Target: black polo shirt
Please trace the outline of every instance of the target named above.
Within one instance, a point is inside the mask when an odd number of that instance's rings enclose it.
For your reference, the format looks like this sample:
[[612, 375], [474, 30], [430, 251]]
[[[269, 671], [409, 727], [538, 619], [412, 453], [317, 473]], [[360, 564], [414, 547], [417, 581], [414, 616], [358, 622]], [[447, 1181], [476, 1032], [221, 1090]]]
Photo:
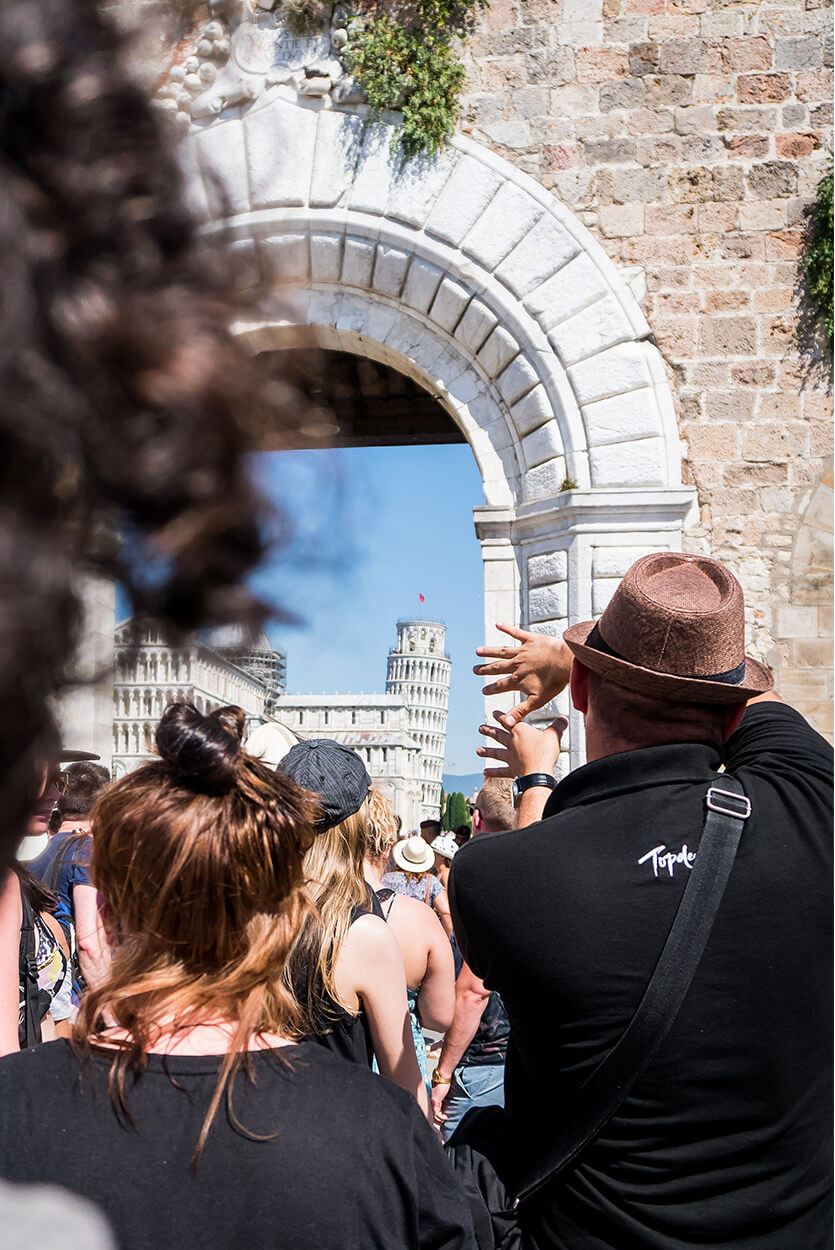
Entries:
[[[677, 1020], [650, 1068], [580, 1163], [554, 1185], [530, 1235], [532, 1247], [680, 1250], [717, 1246], [754, 1250], [818, 1250], [830, 1246], [831, 1006], [832, 750], [796, 711], [770, 701], [750, 708], [724, 750], [724, 766], [741, 780], [754, 806], [708, 946]], [[526, 829], [482, 836], [462, 847], [453, 864], [449, 888], [457, 938], [467, 962], [504, 1000], [512, 1026], [506, 1069], [506, 1108], [524, 1150], [549, 1133], [568, 1101], [623, 1032], [634, 1012], [668, 932], [700, 837], [705, 792], [721, 760], [716, 748], [696, 743], [645, 748], [594, 761], [568, 775], [551, 796], [542, 821]]]

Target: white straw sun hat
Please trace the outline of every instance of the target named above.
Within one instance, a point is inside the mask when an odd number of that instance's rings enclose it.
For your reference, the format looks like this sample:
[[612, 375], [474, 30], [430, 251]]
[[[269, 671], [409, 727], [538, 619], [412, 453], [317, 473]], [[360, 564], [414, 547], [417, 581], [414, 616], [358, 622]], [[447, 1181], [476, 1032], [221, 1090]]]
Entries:
[[392, 853], [393, 860], [401, 870], [417, 874], [426, 872], [434, 866], [435, 855], [430, 845], [420, 836], [412, 836], [395, 844]]

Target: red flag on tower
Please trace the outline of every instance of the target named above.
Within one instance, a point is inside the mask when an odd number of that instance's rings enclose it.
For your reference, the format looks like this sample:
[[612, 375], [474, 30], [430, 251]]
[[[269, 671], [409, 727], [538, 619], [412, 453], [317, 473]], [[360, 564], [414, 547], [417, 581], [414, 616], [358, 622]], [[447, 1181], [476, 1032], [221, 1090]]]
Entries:
[[423, 594], [419, 592], [419, 600], [422, 604], [423, 603], [425, 602], [425, 598]]

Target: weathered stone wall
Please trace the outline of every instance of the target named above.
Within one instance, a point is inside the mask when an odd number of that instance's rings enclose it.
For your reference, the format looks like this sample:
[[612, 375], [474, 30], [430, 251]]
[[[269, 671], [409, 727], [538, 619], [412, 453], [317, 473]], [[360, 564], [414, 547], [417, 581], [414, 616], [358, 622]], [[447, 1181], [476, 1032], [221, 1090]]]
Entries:
[[[493, 0], [464, 51], [469, 77], [463, 129], [532, 175], [582, 218], [621, 267], [640, 266], [645, 276], [644, 311], [670, 372], [689, 479], [699, 490], [700, 524], [687, 535], [687, 545], [732, 563], [745, 584], [752, 646], [774, 667], [787, 696], [831, 734], [832, 663], [831, 482], [821, 485], [832, 449], [831, 408], [822, 344], [808, 345], [797, 299], [798, 257], [809, 205], [831, 149], [832, 10], [816, 0], [731, 4], [718, 0], [601, 0], [529, 0]], [[816, 555], [810, 568], [803, 519], [814, 502]]]

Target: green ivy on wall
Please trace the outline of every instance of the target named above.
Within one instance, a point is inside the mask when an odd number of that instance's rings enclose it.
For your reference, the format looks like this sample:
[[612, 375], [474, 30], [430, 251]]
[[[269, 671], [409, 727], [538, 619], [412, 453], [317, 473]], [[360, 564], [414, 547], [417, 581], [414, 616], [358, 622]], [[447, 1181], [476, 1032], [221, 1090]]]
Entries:
[[831, 169], [818, 183], [816, 203], [806, 243], [803, 265], [806, 273], [809, 293], [819, 310], [830, 338], [833, 338], [833, 173]]
[[386, 110], [401, 110], [403, 119], [396, 133], [396, 143], [407, 158], [423, 153], [437, 154], [452, 136], [460, 111], [460, 98], [466, 74], [452, 41], [465, 36], [472, 26], [477, 10], [486, 7], [490, 0], [407, 0], [395, 8], [381, 0], [365, 16], [350, 23], [346, 60], [349, 69], [359, 82], [373, 111], [378, 114]]

